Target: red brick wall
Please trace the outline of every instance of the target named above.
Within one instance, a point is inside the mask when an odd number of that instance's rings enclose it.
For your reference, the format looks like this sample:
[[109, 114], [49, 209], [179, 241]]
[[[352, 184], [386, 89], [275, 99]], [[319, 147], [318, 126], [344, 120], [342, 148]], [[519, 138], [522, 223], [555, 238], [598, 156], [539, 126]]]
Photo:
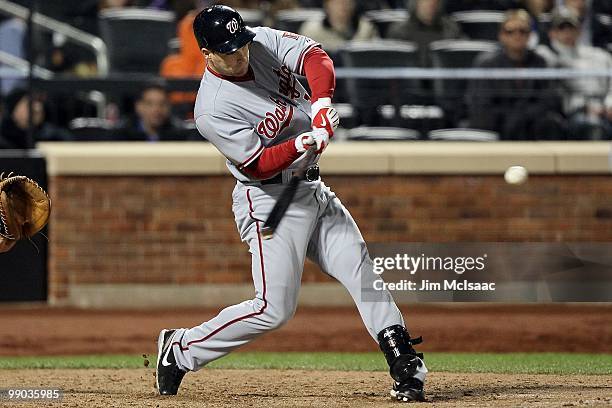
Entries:
[[[228, 176], [160, 177], [78, 177], [63, 176], [52, 178], [50, 185], [53, 207], [50, 229], [50, 299], [62, 299], [70, 283], [157, 283], [250, 282], [250, 259], [246, 245], [240, 242], [231, 211], [231, 192], [235, 182]], [[534, 176], [523, 186], [509, 186], [498, 176], [331, 176], [325, 178], [327, 184], [335, 191], [352, 213], [368, 242], [526, 241], [612, 241], [612, 179], [608, 176]], [[329, 279], [308, 264], [303, 281], [320, 281]]]

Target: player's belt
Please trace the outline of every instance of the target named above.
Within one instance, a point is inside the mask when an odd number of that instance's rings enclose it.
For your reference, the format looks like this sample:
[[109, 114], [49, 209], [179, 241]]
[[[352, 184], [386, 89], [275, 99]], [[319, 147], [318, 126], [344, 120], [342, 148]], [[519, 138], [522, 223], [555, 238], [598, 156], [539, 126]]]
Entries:
[[[320, 176], [320, 170], [318, 165], [313, 165], [306, 170], [305, 174], [303, 179], [310, 182], [318, 180]], [[279, 184], [283, 184], [283, 176], [282, 172], [273, 177], [269, 179], [263, 180], [259, 183], [262, 185]]]

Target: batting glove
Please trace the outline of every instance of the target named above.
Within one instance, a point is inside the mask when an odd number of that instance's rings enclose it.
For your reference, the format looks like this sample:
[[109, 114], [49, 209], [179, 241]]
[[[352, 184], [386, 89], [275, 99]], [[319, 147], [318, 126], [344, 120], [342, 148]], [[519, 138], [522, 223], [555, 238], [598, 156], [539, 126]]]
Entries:
[[314, 146], [316, 145], [316, 143], [315, 139], [312, 134], [312, 132], [307, 132], [298, 136], [295, 140], [295, 146], [298, 153], [302, 153]]
[[339, 116], [336, 110], [331, 105], [331, 98], [320, 98], [312, 104], [311, 108], [313, 133], [319, 133], [323, 130], [327, 133], [328, 139], [332, 137], [339, 124]]

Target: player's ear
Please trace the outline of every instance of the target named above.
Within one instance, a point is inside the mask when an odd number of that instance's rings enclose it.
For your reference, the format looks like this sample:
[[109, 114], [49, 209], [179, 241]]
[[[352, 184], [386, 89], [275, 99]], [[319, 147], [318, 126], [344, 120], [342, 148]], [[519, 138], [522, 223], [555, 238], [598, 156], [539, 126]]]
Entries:
[[201, 51], [205, 57], [207, 57], [211, 54], [211, 50], [205, 49], [207, 48], [202, 47], [201, 50]]

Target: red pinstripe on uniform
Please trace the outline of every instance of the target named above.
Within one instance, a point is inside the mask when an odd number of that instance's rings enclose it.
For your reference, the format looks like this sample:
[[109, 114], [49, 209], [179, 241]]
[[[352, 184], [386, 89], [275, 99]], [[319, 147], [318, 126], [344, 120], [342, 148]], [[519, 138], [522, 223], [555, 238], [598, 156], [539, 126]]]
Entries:
[[259, 249], [261, 270], [262, 274], [263, 290], [262, 298], [264, 303], [263, 307], [257, 312], [251, 313], [234, 319], [226, 323], [213, 331], [201, 339], [199, 339], [188, 342], [186, 347], [184, 347], [178, 342], [174, 342], [173, 345], [178, 345], [182, 351], [188, 350], [190, 345], [203, 342], [229, 326], [239, 321], [252, 317], [260, 315], [264, 312], [267, 306], [266, 293], [266, 287], [264, 263], [262, 244], [262, 238], [261, 238], [259, 222], [253, 215], [253, 205], [250, 196], [250, 190], [247, 190], [246, 194], [249, 205], [249, 216], [255, 221], [257, 230], [258, 242]]

